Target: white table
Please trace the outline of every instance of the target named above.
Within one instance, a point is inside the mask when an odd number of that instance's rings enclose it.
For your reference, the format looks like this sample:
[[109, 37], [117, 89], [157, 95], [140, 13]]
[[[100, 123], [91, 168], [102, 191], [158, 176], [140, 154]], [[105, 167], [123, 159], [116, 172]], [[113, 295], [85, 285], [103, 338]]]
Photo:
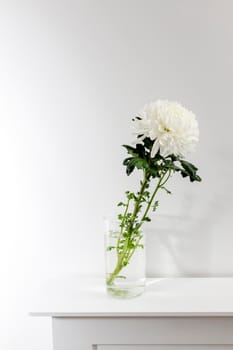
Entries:
[[78, 279], [74, 282], [69, 280], [53, 283], [44, 290], [45, 295], [38, 298], [44, 301], [37, 305], [31, 315], [52, 317], [54, 350], [89, 350], [93, 349], [104, 350], [196, 350], [218, 350], [233, 349], [233, 278], [177, 278], [173, 279], [149, 279], [147, 290], [142, 296], [129, 300], [114, 299], [106, 295], [103, 280]]

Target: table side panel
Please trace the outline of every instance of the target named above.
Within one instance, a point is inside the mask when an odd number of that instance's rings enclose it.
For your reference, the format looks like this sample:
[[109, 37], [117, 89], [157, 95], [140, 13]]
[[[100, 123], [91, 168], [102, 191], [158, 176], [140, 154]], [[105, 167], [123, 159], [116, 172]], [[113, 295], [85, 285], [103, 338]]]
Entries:
[[[233, 345], [233, 318], [229, 317], [198, 317], [194, 318], [178, 317], [134, 318], [78, 318], [53, 317], [54, 350], [90, 350], [93, 345], [137, 345], [150, 345], [154, 344], [175, 345]], [[122, 350], [120, 347], [115, 350]]]

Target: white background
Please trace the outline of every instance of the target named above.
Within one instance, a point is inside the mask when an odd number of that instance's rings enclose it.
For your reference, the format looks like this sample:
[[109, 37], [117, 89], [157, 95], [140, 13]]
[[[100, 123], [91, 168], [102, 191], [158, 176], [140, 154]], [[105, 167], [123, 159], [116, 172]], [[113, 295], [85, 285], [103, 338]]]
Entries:
[[97, 1], [45, 0], [25, 1], [0, 0], [0, 231], [1, 235], [0, 252], [0, 311], [0, 349], [5, 350], [51, 350], [51, 332], [49, 319], [31, 319], [28, 315], [32, 290], [50, 278], [83, 274], [103, 274], [104, 267], [103, 232], [102, 216], [114, 213], [116, 203], [123, 198], [124, 190], [137, 188], [138, 175], [127, 178], [122, 162], [126, 154], [120, 145], [131, 142], [131, 119], [146, 103], [159, 98], [179, 101], [196, 113], [200, 126], [200, 142], [196, 154], [190, 159], [199, 167], [202, 183], [189, 184], [187, 180], [174, 177], [171, 181], [172, 196], [161, 196], [156, 231], [148, 234], [148, 274], [160, 276], [233, 276], [232, 193], [232, 146], [233, 18], [233, 2], [229, 0], [140, 0]]

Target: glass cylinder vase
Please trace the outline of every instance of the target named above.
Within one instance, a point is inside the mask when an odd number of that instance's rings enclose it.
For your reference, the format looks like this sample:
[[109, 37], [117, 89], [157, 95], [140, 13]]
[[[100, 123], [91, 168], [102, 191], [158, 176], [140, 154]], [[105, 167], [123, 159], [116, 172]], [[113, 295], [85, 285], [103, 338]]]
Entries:
[[106, 220], [105, 243], [106, 277], [106, 283], [107, 293], [113, 297], [124, 298], [130, 298], [135, 297], [143, 293], [145, 286], [145, 238], [142, 230], [138, 231], [137, 235], [130, 235], [130, 233], [122, 232], [119, 222], [110, 219]]

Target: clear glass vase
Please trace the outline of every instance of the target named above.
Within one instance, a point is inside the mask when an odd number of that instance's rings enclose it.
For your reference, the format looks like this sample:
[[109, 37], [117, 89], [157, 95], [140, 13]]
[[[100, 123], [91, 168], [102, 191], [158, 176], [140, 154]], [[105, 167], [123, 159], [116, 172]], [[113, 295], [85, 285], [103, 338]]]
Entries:
[[106, 265], [106, 281], [107, 293], [112, 296], [120, 298], [131, 298], [142, 294], [145, 288], [145, 242], [143, 233], [140, 230], [140, 236], [134, 237], [124, 237], [121, 232], [119, 223], [113, 220], [109, 219], [106, 220], [105, 243]]

